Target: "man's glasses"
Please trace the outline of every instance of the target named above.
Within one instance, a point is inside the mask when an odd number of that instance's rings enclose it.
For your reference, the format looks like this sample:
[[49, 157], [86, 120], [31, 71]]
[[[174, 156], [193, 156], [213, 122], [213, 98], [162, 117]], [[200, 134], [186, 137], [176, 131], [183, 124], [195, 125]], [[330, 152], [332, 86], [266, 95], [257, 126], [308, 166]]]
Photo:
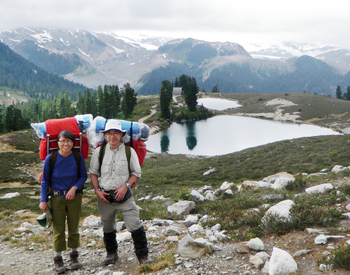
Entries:
[[121, 133], [123, 132], [120, 131], [108, 131], [104, 133], [107, 135], [112, 136], [116, 136], [120, 134]]

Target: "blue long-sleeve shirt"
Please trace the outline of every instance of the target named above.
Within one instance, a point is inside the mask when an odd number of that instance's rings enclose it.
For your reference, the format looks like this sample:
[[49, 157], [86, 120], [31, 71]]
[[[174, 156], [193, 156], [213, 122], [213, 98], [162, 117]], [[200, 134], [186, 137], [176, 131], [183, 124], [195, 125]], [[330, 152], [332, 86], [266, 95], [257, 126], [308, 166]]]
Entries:
[[[56, 191], [60, 191], [69, 190], [74, 186], [81, 190], [87, 178], [87, 173], [85, 163], [82, 155], [81, 154], [80, 172], [80, 176], [78, 179], [78, 173], [77, 164], [73, 153], [66, 157], [63, 157], [58, 151], [57, 157], [53, 171], [52, 176], [52, 183], [51, 188]], [[41, 185], [41, 197], [40, 202], [46, 202], [48, 190], [50, 185], [50, 166], [49, 162], [50, 154], [45, 159], [44, 163], [42, 180]], [[64, 195], [61, 196], [64, 197]]]

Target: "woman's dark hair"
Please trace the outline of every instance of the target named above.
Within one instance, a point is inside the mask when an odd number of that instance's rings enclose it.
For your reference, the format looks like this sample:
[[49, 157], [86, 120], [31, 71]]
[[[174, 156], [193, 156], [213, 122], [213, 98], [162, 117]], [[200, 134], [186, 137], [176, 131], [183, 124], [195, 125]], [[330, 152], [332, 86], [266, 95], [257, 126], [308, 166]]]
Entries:
[[58, 134], [57, 141], [58, 144], [58, 140], [62, 137], [64, 137], [71, 140], [73, 143], [73, 148], [75, 143], [75, 138], [73, 134], [69, 131], [68, 130], [64, 130], [62, 131]]

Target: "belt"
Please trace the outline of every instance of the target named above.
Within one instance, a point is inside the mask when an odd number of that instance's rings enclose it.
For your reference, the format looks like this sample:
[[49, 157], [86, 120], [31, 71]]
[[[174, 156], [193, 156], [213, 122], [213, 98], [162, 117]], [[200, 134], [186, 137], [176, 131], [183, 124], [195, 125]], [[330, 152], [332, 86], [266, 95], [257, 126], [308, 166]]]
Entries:
[[[68, 192], [68, 190], [56, 191], [57, 190], [52, 190], [48, 192], [48, 196], [57, 196], [66, 195]], [[77, 193], [83, 193], [83, 191], [84, 190], [80, 189], [75, 192]]]
[[107, 193], [109, 193], [109, 195], [105, 195], [105, 198], [111, 203], [120, 203], [124, 202], [130, 198], [132, 194], [131, 190], [129, 187], [123, 199], [119, 201], [116, 200], [114, 195], [114, 192], [117, 190], [112, 190], [106, 191], [102, 188], [99, 188], [103, 191]]
[[116, 190], [108, 190], [108, 191], [101, 187], [99, 188], [102, 192], [103, 191], [110, 194], [111, 195], [113, 195], [114, 194]]

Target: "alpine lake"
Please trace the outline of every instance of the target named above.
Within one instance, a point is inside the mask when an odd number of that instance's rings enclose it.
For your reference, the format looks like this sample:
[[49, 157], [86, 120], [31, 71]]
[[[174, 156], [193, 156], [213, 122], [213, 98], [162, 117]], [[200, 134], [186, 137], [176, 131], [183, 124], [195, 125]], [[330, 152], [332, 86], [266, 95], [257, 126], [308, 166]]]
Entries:
[[[327, 135], [339, 135], [341, 134], [328, 128], [304, 124], [300, 124], [289, 122], [282, 122], [255, 118], [247, 117], [223, 115], [219, 115], [205, 120], [180, 123], [172, 123], [170, 127], [166, 130], [150, 136], [146, 144], [149, 151], [157, 153], [177, 154], [207, 156], [215, 156], [228, 154], [246, 149], [271, 143], [284, 140], [290, 140], [303, 137], [307, 137]], [[213, 110], [224, 110], [230, 108], [239, 108], [240, 106], [237, 102], [223, 99], [204, 98], [198, 100], [198, 104]]]

